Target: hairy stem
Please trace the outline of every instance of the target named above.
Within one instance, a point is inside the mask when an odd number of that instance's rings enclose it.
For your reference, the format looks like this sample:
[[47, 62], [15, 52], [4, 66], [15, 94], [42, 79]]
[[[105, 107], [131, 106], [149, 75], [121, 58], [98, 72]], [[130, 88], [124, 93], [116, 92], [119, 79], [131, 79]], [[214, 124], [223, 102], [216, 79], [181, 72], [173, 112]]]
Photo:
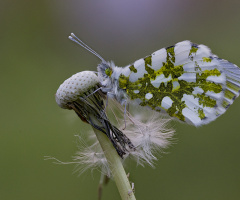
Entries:
[[[106, 158], [108, 162], [112, 175], [116, 184], [122, 200], [136, 200], [129, 181], [127, 177], [126, 173], [121, 162], [121, 158], [120, 157], [113, 146], [111, 142], [105, 134], [98, 130], [94, 128], [93, 129], [103, 150]], [[98, 120], [94, 120], [96, 124]], [[91, 119], [94, 119], [93, 115]]]

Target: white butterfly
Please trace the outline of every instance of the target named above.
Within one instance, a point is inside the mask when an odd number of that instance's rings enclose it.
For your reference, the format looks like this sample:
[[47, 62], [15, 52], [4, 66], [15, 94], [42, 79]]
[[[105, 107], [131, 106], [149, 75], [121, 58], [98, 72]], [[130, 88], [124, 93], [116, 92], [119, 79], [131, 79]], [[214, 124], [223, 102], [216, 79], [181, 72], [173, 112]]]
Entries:
[[161, 49], [144, 58], [142, 58], [125, 67], [118, 67], [112, 62], [107, 62], [97, 53], [85, 44], [72, 33], [69, 38], [100, 58], [102, 62], [98, 66], [98, 76], [102, 86], [101, 90], [106, 93], [109, 97], [114, 98], [120, 103], [126, 106], [131, 100], [141, 106], [145, 106], [155, 111], [163, 113], [187, 123], [197, 126], [209, 123], [224, 113], [227, 109], [239, 95], [240, 91], [240, 69], [235, 65], [212, 54], [210, 49], [207, 46], [194, 44], [189, 41], [180, 42], [175, 45]]

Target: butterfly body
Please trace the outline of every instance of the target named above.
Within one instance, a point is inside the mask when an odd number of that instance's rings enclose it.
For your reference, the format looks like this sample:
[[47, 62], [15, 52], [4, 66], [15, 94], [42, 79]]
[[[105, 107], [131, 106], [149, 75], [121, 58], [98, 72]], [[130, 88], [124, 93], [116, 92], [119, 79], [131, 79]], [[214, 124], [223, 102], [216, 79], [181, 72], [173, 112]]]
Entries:
[[141, 106], [145, 106], [155, 111], [163, 113], [187, 123], [197, 126], [208, 123], [214, 120], [225, 112], [239, 94], [240, 88], [240, 69], [235, 65], [212, 54], [210, 49], [203, 45], [198, 45], [194, 44], [189, 41], [183, 41], [173, 46], [161, 49], [144, 58], [137, 60], [132, 64], [122, 68], [115, 66], [113, 62], [103, 62], [98, 66], [99, 78], [102, 85], [103, 92], [107, 92], [109, 97], [115, 98], [120, 104], [127, 104], [130, 100]]

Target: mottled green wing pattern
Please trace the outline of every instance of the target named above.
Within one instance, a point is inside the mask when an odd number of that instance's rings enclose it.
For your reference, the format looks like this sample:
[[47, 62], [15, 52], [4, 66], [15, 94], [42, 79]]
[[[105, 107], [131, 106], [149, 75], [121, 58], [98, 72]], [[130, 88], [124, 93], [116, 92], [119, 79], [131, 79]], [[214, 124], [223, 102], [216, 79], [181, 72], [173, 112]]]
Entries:
[[225, 112], [227, 108], [231, 105], [236, 97], [239, 96], [240, 86], [240, 69], [235, 65], [212, 54], [209, 48], [203, 45], [198, 45], [194, 44], [189, 41], [183, 41], [171, 47], [160, 49], [149, 56], [138, 60], [131, 65], [122, 69], [130, 73], [121, 73], [118, 80], [119, 88], [125, 90], [130, 100], [136, 101], [139, 105], [148, 107], [159, 112], [165, 113], [180, 120], [196, 126], [209, 123]]

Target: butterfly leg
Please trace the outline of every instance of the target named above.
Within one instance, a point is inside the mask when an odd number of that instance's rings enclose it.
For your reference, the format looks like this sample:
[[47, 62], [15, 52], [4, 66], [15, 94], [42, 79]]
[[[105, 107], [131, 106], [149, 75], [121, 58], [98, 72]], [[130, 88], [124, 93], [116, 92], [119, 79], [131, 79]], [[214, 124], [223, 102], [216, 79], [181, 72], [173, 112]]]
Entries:
[[101, 87], [97, 89], [93, 92], [84, 98], [85, 99], [92, 95], [98, 91], [102, 89], [102, 87]]
[[103, 113], [105, 113], [108, 103], [108, 99], [110, 95], [110, 98], [114, 97], [116, 95], [114, 93], [108, 92], [107, 93], [106, 98], [106, 102], [105, 107], [103, 111]]

